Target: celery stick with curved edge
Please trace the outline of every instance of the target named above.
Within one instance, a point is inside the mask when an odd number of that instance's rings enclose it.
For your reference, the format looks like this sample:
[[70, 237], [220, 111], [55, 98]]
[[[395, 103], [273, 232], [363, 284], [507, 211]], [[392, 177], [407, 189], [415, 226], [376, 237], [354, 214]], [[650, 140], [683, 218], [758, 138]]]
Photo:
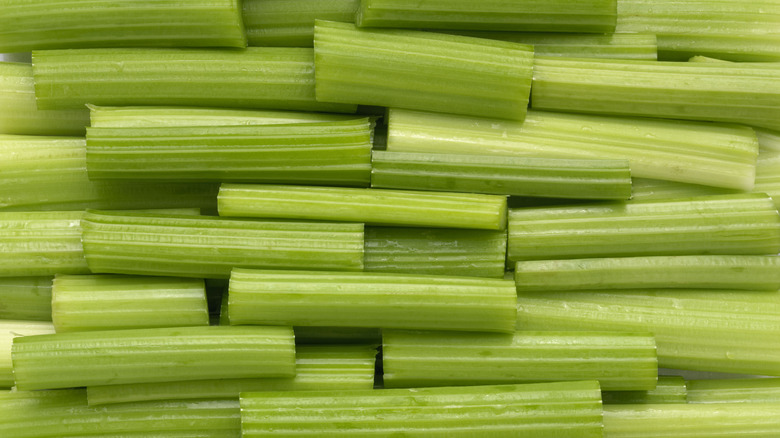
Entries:
[[51, 321], [51, 311], [52, 277], [45, 276], [41, 277], [0, 277], [0, 320]]
[[673, 403], [687, 403], [687, 399], [688, 389], [684, 378], [677, 376], [659, 376], [657, 383], [656, 388], [648, 391], [602, 391], [602, 399], [604, 404], [650, 404]]
[[780, 402], [780, 378], [738, 378], [734, 379], [688, 380], [688, 403], [751, 403]]
[[321, 101], [397, 107], [522, 120], [526, 115], [534, 55], [532, 46], [499, 41], [425, 32], [401, 30], [372, 30], [358, 29], [354, 25], [317, 20], [315, 24], [314, 52], [315, 56], [316, 98]]
[[12, 353], [15, 380], [18, 390], [51, 389], [85, 386], [227, 378], [272, 377], [293, 377], [295, 373], [295, 352], [293, 330], [288, 327], [180, 327], [166, 328], [77, 332], [15, 338]]
[[14, 337], [48, 334], [53, 334], [55, 330], [52, 322], [40, 321], [8, 320], [0, 320], [0, 388], [14, 386], [14, 378], [12, 362], [12, 345]]
[[246, 29], [247, 38], [250, 46], [270, 46], [313, 47], [314, 23], [315, 19], [327, 20], [339, 22], [352, 22], [361, 0], [243, 0], [243, 18]]

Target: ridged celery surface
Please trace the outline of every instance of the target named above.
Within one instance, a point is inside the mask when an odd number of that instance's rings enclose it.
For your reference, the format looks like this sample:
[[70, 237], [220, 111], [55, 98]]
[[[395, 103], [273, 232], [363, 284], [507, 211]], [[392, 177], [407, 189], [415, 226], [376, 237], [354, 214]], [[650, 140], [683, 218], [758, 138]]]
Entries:
[[52, 277], [46, 276], [42, 277], [0, 277], [0, 320], [51, 321], [51, 311]]
[[220, 216], [351, 222], [362, 222], [367, 224], [414, 227], [429, 227], [503, 230], [506, 226], [506, 197], [494, 195], [374, 189], [247, 184], [222, 184], [218, 196], [218, 207]]
[[[638, 201], [642, 200], [669, 199], [708, 196], [715, 196], [741, 193], [738, 190], [693, 184], [643, 178], [632, 178], [632, 199]], [[757, 163], [756, 170], [756, 180], [760, 171]]]
[[578, 199], [629, 199], [631, 195], [631, 179], [628, 160], [583, 160], [525, 157], [507, 157], [488, 155], [472, 155], [375, 151], [372, 155], [371, 187], [384, 188], [474, 193]]
[[754, 191], [768, 194], [774, 200], [776, 205], [780, 206], [780, 150], [766, 149], [762, 148], [759, 154], [756, 169], [756, 181]]
[[775, 292], [663, 289], [662, 290], [586, 291], [531, 293], [520, 293], [518, 299], [518, 330], [596, 330], [649, 332], [655, 335], [660, 367], [677, 369], [758, 375], [780, 375], [780, 346], [777, 341], [780, 331], [780, 293]]
[[14, 386], [14, 379], [12, 359], [12, 345], [14, 337], [35, 335], [52, 334], [55, 332], [54, 325], [50, 322], [40, 321], [8, 320], [0, 320], [0, 388], [6, 388]]
[[688, 387], [685, 379], [678, 376], [659, 376], [657, 383], [656, 388], [648, 391], [602, 391], [602, 399], [604, 404], [646, 404], [687, 403], [688, 393]]
[[78, 331], [109, 330], [141, 328], [199, 326], [205, 326], [209, 324], [204, 281], [200, 279], [191, 279], [156, 277], [141, 277], [118, 275], [57, 275], [53, 281], [52, 294], [52, 320], [58, 333]]
[[692, 380], [688, 381], [688, 403], [751, 403], [780, 402], [780, 378], [738, 378], [736, 379], [722, 379]]
[[599, 388], [597, 382], [562, 382], [556, 383], [470, 387], [309, 392], [301, 393], [243, 393], [241, 397], [242, 434], [243, 438], [308, 436], [329, 437], [399, 436], [416, 437], [493, 437], [502, 436], [548, 438], [564, 436], [572, 438], [594, 438], [602, 436], [602, 414]]
[[304, 326], [302, 327], [294, 327], [294, 331], [297, 345], [342, 345], [346, 344], [353, 345], [372, 345], [377, 346], [381, 345], [381, 330], [377, 328], [345, 327], [328, 327]]
[[513, 332], [516, 319], [516, 292], [512, 281], [464, 277], [451, 277], [374, 273], [346, 273], [307, 271], [274, 271], [234, 269], [230, 281], [228, 305], [231, 324], [287, 325], [294, 326], [328, 326], [500, 332]]
[[540, 110], [575, 112], [740, 123], [772, 129], [780, 129], [780, 63], [693, 63], [537, 57], [534, 62], [534, 77], [532, 95], [532, 108]]
[[780, 250], [780, 217], [772, 200], [764, 194], [737, 194], [739, 195], [708, 196], [665, 200], [631, 201], [624, 203], [583, 204], [570, 206], [512, 209], [509, 214], [508, 237], [508, 257], [509, 261], [602, 257], [634, 257], [638, 256], [714, 254], [751, 255], [777, 254]]
[[223, 181], [329, 185], [368, 186], [371, 172], [371, 128], [369, 120], [365, 118], [346, 121], [279, 125], [229, 126], [87, 128], [86, 150], [88, 174], [91, 180], [122, 179], [187, 181]]
[[98, 0], [82, 1], [62, 0], [3, 0], [0, 4], [3, 12], [0, 22], [0, 52], [23, 52], [37, 49], [105, 47], [178, 46], [204, 47], [208, 46], [245, 47], [246, 43], [241, 14], [241, 2], [237, 0]]
[[471, 386], [477, 385], [588, 380], [598, 380], [603, 390], [650, 390], [655, 388], [658, 374], [655, 343], [651, 334], [590, 332], [516, 332], [510, 335], [468, 333], [383, 331], [383, 366], [385, 387]]
[[505, 265], [507, 236], [505, 231], [492, 231], [422, 228], [378, 227], [366, 227], [365, 238], [364, 270], [369, 271], [451, 276], [466, 276], [503, 278]]
[[695, 255], [691, 256], [659, 256], [550, 260], [534, 260], [517, 262], [515, 266], [515, 280], [518, 291], [535, 292], [575, 290], [622, 289], [641, 289], [664, 288], [753, 290], [775, 291], [780, 289], [780, 256], [730, 255]]
[[293, 331], [288, 327], [182, 327], [124, 330], [93, 331], [22, 337], [14, 340], [12, 355], [16, 385], [19, 390], [51, 389], [83, 386], [227, 378], [272, 377], [293, 377], [295, 373], [295, 349]]
[[165, 105], [255, 108], [312, 111], [354, 112], [356, 105], [336, 104], [315, 101], [314, 54], [313, 49], [297, 48], [249, 48], [244, 50], [194, 49], [129, 49], [95, 49], [34, 51], [33, 56], [33, 70], [38, 108], [45, 109], [81, 108], [86, 104], [103, 105]]
[[400, 30], [372, 30], [358, 29], [354, 25], [317, 20], [315, 24], [314, 47], [317, 100], [405, 108], [522, 120], [527, 110], [534, 54], [532, 46], [499, 41], [425, 32]]
[[530, 32], [577, 32], [606, 33], [615, 31], [617, 9], [617, 2], [613, 0], [524, 0], [516, 1], [490, 0], [477, 2], [462, 0], [362, 0], [356, 18], [358, 26], [377, 27], [493, 30], [523, 31]]
[[100, 212], [89, 212], [85, 215], [83, 238], [87, 261], [94, 273], [109, 273], [211, 278], [229, 278], [232, 267], [278, 268], [284, 269], [361, 270], [363, 266], [363, 224], [349, 224], [238, 220], [204, 216], [187, 216]]
[[314, 35], [314, 20], [319, 19], [340, 22], [353, 22], [360, 0], [243, 0], [243, 17], [246, 28], [247, 38], [250, 46], [271, 46], [312, 47]]
[[93, 386], [87, 388], [89, 406], [97, 405], [158, 400], [213, 399], [238, 399], [239, 393], [248, 392], [271, 391], [358, 390], [360, 389], [373, 389], [374, 381], [375, 361], [377, 352], [373, 346], [352, 346], [335, 345], [331, 346], [298, 346], [296, 353], [296, 376], [289, 378], [241, 379], [228, 379], [131, 384], [127, 385]]
[[755, 128], [755, 131], [758, 138], [760, 147], [763, 149], [774, 151], [780, 151], [780, 131], [760, 128]]
[[396, 152], [441, 153], [582, 159], [629, 159], [632, 176], [751, 190], [753, 185], [758, 144], [754, 131], [747, 127], [696, 122], [672, 121], [530, 111], [523, 123], [501, 120], [390, 109], [387, 151]]

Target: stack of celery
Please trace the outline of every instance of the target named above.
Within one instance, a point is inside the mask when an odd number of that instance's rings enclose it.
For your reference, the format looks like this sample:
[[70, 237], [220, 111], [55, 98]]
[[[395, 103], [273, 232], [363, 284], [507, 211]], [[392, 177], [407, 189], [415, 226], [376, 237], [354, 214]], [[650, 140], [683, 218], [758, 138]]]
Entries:
[[780, 437], [780, 377], [780, 347], [780, 1], [702, 0], [448, 0], [0, 0], [0, 147], [0, 436], [10, 438], [315, 436], [332, 437]]

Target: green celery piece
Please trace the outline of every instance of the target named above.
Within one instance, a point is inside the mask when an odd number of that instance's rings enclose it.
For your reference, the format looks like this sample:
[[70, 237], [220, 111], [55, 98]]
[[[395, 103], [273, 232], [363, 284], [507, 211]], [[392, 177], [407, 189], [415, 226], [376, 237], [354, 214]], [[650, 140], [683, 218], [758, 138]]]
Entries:
[[597, 203], [566, 206], [513, 209], [509, 212], [508, 239], [508, 257], [509, 261], [606, 257], [625, 257], [671, 255], [704, 255], [708, 254], [757, 255], [777, 254], [780, 250], [780, 217], [772, 200], [764, 194], [736, 194], [738, 195], [708, 196], [664, 200], [630, 201], [623, 203]]
[[312, 47], [314, 35], [314, 20], [319, 19], [340, 22], [353, 22], [360, 0], [243, 0], [243, 17], [246, 28], [247, 38], [250, 46], [271, 46]]
[[780, 209], [780, 150], [762, 148], [759, 154], [756, 169], [756, 181], [754, 191], [768, 194], [775, 202], [775, 204]]
[[108, 47], [137, 47], [146, 46], [169, 47], [183, 46], [204, 47], [209, 46], [246, 47], [246, 39], [241, 14], [241, 2], [237, 0], [187, 0], [183, 1], [135, 0], [96, 0], [84, 1], [56, 0], [3, 0], [0, 5], [3, 11], [0, 21], [0, 52], [22, 52], [37, 49]]
[[374, 381], [375, 361], [377, 352], [374, 346], [360, 346], [325, 345], [321, 346], [298, 346], [296, 353], [296, 376], [287, 378], [229, 379], [131, 384], [124, 385], [92, 386], [87, 388], [89, 406], [98, 405], [159, 400], [214, 399], [238, 399], [241, 392], [280, 391], [352, 390], [373, 389]]
[[249, 48], [244, 50], [188, 49], [127, 49], [50, 50], [33, 52], [33, 70], [38, 108], [45, 109], [80, 108], [87, 104], [111, 106], [140, 105], [208, 106], [314, 111], [355, 112], [356, 105], [316, 102], [314, 86], [314, 53], [312, 49], [298, 48]]
[[600, 33], [614, 32], [616, 23], [617, 5], [616, 0], [589, 0], [585, 1], [559, 0], [522, 0], [518, 1], [488, 0], [477, 2], [465, 0], [362, 0], [356, 18], [359, 26], [374, 27], [493, 30], [551, 32], [577, 32]]
[[629, 391], [655, 389], [658, 372], [655, 341], [650, 333], [562, 332], [517, 332], [508, 335], [498, 334], [399, 331], [384, 330], [383, 335], [383, 358], [384, 384], [386, 388], [403, 387], [459, 386], [587, 380], [598, 380], [603, 390]]
[[631, 195], [631, 179], [628, 160], [585, 160], [527, 157], [507, 157], [488, 155], [421, 153], [374, 151], [372, 155], [371, 187], [382, 188], [496, 194], [502, 195], [529, 196], [575, 199], [629, 199]]
[[678, 376], [659, 376], [655, 389], [647, 391], [602, 391], [602, 399], [604, 404], [654, 404], [677, 403], [687, 403], [689, 391], [685, 379]]
[[469, 230], [425, 228], [375, 227], [365, 227], [365, 246], [364, 267], [366, 271], [449, 276], [465, 276], [503, 278], [506, 254], [507, 237], [505, 231]]
[[387, 151], [398, 152], [439, 153], [582, 159], [628, 159], [633, 176], [749, 190], [753, 187], [758, 143], [754, 132], [749, 127], [696, 122], [609, 117], [603, 116], [530, 111], [524, 123], [503, 120], [430, 113], [397, 109], [390, 109]]
[[315, 436], [322, 437], [353, 437], [382, 436], [475, 438], [504, 436], [546, 438], [565, 436], [569, 438], [600, 438], [602, 434], [602, 415], [600, 393], [597, 382], [564, 382], [537, 384], [466, 387], [311, 392], [295, 393], [241, 393], [242, 438]]
[[218, 197], [218, 207], [220, 216], [360, 222], [376, 225], [502, 230], [506, 227], [506, 197], [493, 195], [375, 189], [248, 184], [222, 184]]
[[[641, 178], [632, 178], [632, 199], [638, 201], [645, 200], [668, 199], [707, 196], [715, 196], [733, 194], [739, 194], [740, 190], [722, 188], [695, 184], [689, 184], [669, 181]], [[756, 172], [756, 179], [757, 181], [760, 169], [757, 161]]]
[[694, 120], [716, 121], [747, 124], [772, 129], [780, 129], [780, 63], [700, 63], [536, 57], [534, 65], [534, 80], [532, 94], [532, 108], [543, 110]]
[[777, 341], [780, 334], [780, 292], [754, 291], [682, 289], [661, 289], [657, 290], [583, 291], [532, 293], [518, 293], [518, 330], [586, 330], [652, 332], [656, 338], [659, 367], [687, 370], [758, 375], [780, 375], [780, 346]]
[[761, 149], [776, 151], [780, 151], [780, 131], [766, 129], [760, 128], [755, 128], [755, 130]]
[[738, 378], [736, 379], [724, 379], [692, 380], [688, 381], [688, 403], [751, 403], [780, 402], [780, 378]]
[[354, 25], [317, 20], [315, 24], [314, 52], [315, 56], [316, 98], [321, 101], [396, 107], [523, 120], [527, 110], [534, 54], [532, 46], [485, 39], [406, 30], [372, 30], [358, 29]]
[[275, 377], [293, 377], [295, 373], [295, 351], [293, 331], [288, 327], [212, 327], [211, 326], [75, 332], [15, 338], [12, 353], [14, 373], [17, 388], [21, 390], [50, 389], [86, 386], [226, 378]]
[[666, 288], [756, 290], [775, 291], [780, 289], [780, 256], [742, 255], [694, 255], [690, 256], [662, 256], [520, 261], [515, 264], [515, 280], [518, 291], [527, 292], [536, 292], [574, 290], [640, 289]]
[[85, 214], [83, 240], [87, 261], [93, 273], [109, 273], [207, 278], [229, 278], [232, 267], [246, 267], [290, 269], [361, 270], [363, 266], [363, 224], [311, 223], [274, 221], [237, 220], [205, 216], [185, 216], [93, 211]]
[[294, 328], [297, 345], [344, 344], [381, 345], [381, 331], [377, 328], [345, 327], [314, 327], [304, 326]]
[[35, 335], [52, 334], [55, 332], [52, 322], [40, 321], [10, 320], [0, 320], [0, 388], [14, 386], [14, 378], [12, 360], [12, 346], [14, 337]]
[[52, 277], [48, 276], [41, 277], [0, 277], [0, 320], [51, 321], [51, 311]]

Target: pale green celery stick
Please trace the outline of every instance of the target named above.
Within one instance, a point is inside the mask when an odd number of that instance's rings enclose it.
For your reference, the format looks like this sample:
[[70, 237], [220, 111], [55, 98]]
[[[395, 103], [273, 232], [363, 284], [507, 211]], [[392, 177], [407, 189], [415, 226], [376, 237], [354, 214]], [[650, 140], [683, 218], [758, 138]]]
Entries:
[[499, 41], [425, 32], [401, 30], [372, 30], [358, 29], [354, 25], [317, 20], [315, 26], [314, 52], [315, 56], [316, 98], [321, 101], [397, 107], [522, 120], [527, 110], [534, 54], [532, 46]]
[[569, 438], [596, 438], [602, 436], [602, 413], [599, 387], [595, 381], [468, 387], [311, 392], [297, 393], [241, 393], [242, 433], [243, 438], [316, 436], [321, 437], [347, 437], [388, 436], [473, 438], [514, 436], [519, 437], [551, 438], [565, 436]]
[[246, 28], [247, 38], [250, 46], [270, 46], [313, 47], [314, 23], [315, 19], [327, 20], [341, 22], [352, 22], [361, 0], [243, 0], [243, 17]]
[[628, 160], [592, 160], [525, 157], [505, 157], [488, 155], [390, 152], [375, 150], [372, 154], [371, 187], [383, 188], [441, 191], [577, 199], [629, 199], [631, 195], [631, 177]]
[[226, 378], [275, 377], [293, 377], [295, 373], [295, 351], [293, 331], [288, 327], [181, 327], [165, 328], [77, 332], [23, 337], [15, 339], [12, 354], [16, 387], [21, 390], [52, 389], [84, 386]]
[[375, 360], [377, 352], [375, 346], [359, 346], [325, 345], [296, 347], [296, 376], [287, 378], [230, 379], [131, 384], [125, 385], [91, 386], [86, 389], [90, 406], [97, 405], [158, 400], [215, 399], [238, 399], [241, 392], [272, 391], [303, 391], [371, 389], [374, 383]]
[[86, 1], [54, 0], [37, 0], [33, 2], [22, 0], [2, 0], [0, 6], [3, 11], [0, 21], [0, 52], [21, 52], [36, 49], [106, 47], [140, 47], [144, 46], [171, 47], [191, 46], [196, 47], [216, 46], [233, 47], [246, 47], [246, 41], [241, 13], [241, 2], [237, 0], [187, 0], [183, 1], [135, 0], [94, 0]]
[[356, 18], [359, 26], [376, 27], [495, 30], [552, 32], [579, 32], [600, 33], [613, 32], [616, 24], [617, 6], [615, 0], [598, 0], [582, 1], [560, 0], [526, 0], [512, 1], [490, 0], [478, 2], [463, 0], [362, 0]]
[[766, 149], [762, 149], [759, 154], [756, 171], [756, 182], [754, 191], [768, 194], [775, 202], [775, 206], [780, 206], [780, 150]]
[[51, 321], [51, 303], [52, 277], [47, 276], [43, 277], [0, 277], [0, 320], [8, 320]]
[[382, 227], [365, 227], [365, 246], [364, 267], [366, 271], [455, 276], [466, 276], [503, 278], [506, 253], [506, 231], [461, 230], [453, 229]]
[[345, 327], [305, 327], [294, 327], [294, 331], [297, 345], [344, 344], [352, 344], [381, 345], [381, 330], [377, 328]]
[[[692, 184], [644, 178], [632, 178], [632, 199], [637, 201], [644, 200], [667, 199], [708, 196], [714, 196], [740, 193], [739, 190]], [[756, 172], [758, 177], [759, 168], [757, 163]]]
[[376, 189], [247, 184], [222, 184], [218, 197], [218, 207], [220, 216], [360, 222], [376, 225], [502, 230], [506, 227], [506, 197], [494, 195]]
[[593, 330], [651, 332], [655, 335], [660, 367], [688, 370], [759, 375], [780, 375], [780, 346], [777, 341], [780, 334], [780, 293], [762, 291], [662, 289], [658, 290], [584, 291], [532, 293], [518, 293], [518, 330]]
[[499, 332], [513, 332], [516, 319], [516, 291], [511, 281], [480, 278], [431, 276], [376, 273], [347, 273], [308, 271], [278, 271], [234, 269], [231, 274], [229, 292], [229, 305], [230, 323], [234, 325], [246, 324], [308, 326], [327, 326]]
[[751, 403], [780, 402], [780, 378], [740, 378], [738, 379], [724, 379], [692, 380], [688, 381], [688, 403]]
[[59, 275], [54, 278], [52, 290], [52, 319], [57, 332], [87, 331], [208, 325], [208, 311], [206, 301], [204, 280], [200, 279], [192, 279], [157, 277], [139, 277], [119, 275]]
[[314, 53], [312, 49], [298, 48], [250, 48], [243, 50], [190, 49], [97, 49], [33, 51], [33, 70], [38, 108], [45, 109], [80, 108], [88, 103], [96, 105], [156, 105], [232, 107], [314, 111], [354, 112], [357, 106], [319, 102], [315, 101], [314, 78]]
[[12, 362], [12, 346], [14, 337], [23, 336], [49, 334], [53, 334], [55, 330], [52, 322], [38, 321], [12, 320], [0, 320], [0, 388], [14, 386], [14, 378]]
[[766, 129], [760, 128], [755, 128], [755, 130], [761, 149], [776, 151], [780, 151], [780, 131]]
[[83, 135], [86, 127], [89, 123], [89, 113], [84, 109], [58, 110], [38, 110], [36, 104], [32, 68], [31, 64], [4, 62], [0, 62], [0, 134], [48, 135]]
[[650, 333], [562, 332], [516, 332], [510, 335], [496, 334], [400, 331], [385, 331], [383, 333], [383, 363], [385, 387], [471, 386], [476, 385], [588, 380], [598, 380], [603, 390], [650, 390], [655, 388], [658, 372], [655, 341]]
[[664, 200], [630, 201], [623, 203], [596, 203], [567, 206], [512, 209], [509, 214], [508, 237], [508, 257], [509, 261], [606, 257], [626, 257], [668, 255], [703, 255], [707, 254], [758, 255], [777, 254], [780, 250], [780, 217], [772, 200], [764, 194], [738, 194], [732, 195], [695, 197]]
[[754, 133], [749, 127], [697, 122], [626, 118], [530, 111], [524, 123], [501, 120], [390, 109], [387, 151], [398, 152], [442, 153], [532, 157], [602, 159], [628, 159], [633, 176], [749, 190], [753, 187], [758, 142]]
[[537, 57], [534, 62], [534, 77], [532, 95], [532, 108], [542, 110], [576, 112], [740, 123], [772, 129], [780, 129], [780, 63], [701, 63]]
[[363, 224], [311, 223], [274, 221], [236, 220], [216, 217], [161, 215], [101, 212], [87, 212], [84, 223], [83, 241], [88, 264], [93, 273], [110, 273], [208, 278], [229, 278], [232, 267], [244, 267], [290, 269], [361, 270], [363, 266]]
[[659, 376], [657, 383], [656, 388], [648, 391], [602, 391], [602, 399], [604, 404], [646, 404], [687, 403], [687, 394], [690, 392], [686, 386], [686, 380], [678, 376]]

